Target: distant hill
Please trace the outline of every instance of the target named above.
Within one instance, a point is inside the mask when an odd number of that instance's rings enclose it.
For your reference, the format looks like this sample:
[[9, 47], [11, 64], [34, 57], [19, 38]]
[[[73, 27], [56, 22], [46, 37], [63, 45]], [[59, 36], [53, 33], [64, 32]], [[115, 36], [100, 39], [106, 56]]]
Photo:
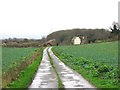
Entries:
[[74, 36], [82, 36], [86, 37], [87, 42], [85, 43], [89, 43], [93, 41], [95, 42], [97, 40], [104, 40], [108, 39], [110, 35], [110, 31], [103, 29], [70, 29], [66, 30], [62, 30], [58, 31], [52, 33], [47, 36], [47, 40], [54, 39], [56, 40], [56, 42], [62, 45], [67, 44], [67, 45], [71, 44], [71, 41]]
[[[73, 36], [74, 37], [76, 36], [83, 37], [84, 35], [85, 39], [85, 43], [91, 43], [91, 42], [93, 43], [99, 40], [99, 41], [103, 40], [107, 40], [111, 39], [110, 34], [111, 36], [111, 32], [107, 30], [103, 29], [79, 29], [75, 28], [77, 29], [70, 29], [57, 31], [52, 33], [48, 35], [46, 36], [48, 37], [44, 37], [41, 39], [35, 39], [19, 38], [10, 38], [2, 40], [2, 46], [17, 47], [33, 47], [46, 46], [47, 44], [50, 45], [71, 45], [72, 43]], [[54, 40], [55, 42], [52, 41]]]

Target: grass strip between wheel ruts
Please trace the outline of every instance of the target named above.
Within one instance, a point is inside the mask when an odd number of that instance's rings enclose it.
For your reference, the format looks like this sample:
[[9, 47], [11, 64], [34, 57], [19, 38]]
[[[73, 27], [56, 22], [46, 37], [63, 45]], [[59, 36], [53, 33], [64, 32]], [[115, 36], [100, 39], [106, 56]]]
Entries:
[[64, 86], [60, 78], [54, 65], [52, 60], [53, 60], [50, 55], [48, 51], [48, 48], [47, 51], [50, 61], [50, 65], [51, 64], [57, 76], [58, 82], [58, 86], [59, 90], [62, 89], [64, 89]]

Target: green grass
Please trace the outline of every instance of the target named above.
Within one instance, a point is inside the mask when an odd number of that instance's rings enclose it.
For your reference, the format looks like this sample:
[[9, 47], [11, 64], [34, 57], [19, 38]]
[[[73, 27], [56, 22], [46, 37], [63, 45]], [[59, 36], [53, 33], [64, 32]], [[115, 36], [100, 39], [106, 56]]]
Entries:
[[12, 68], [18, 66], [23, 60], [27, 60], [26, 59], [31, 57], [35, 52], [38, 48], [15, 48], [11, 47], [13, 48], [9, 47], [3, 47], [2, 50], [2, 71], [5, 72], [8, 70], [10, 69], [8, 68]]
[[56, 48], [55, 46], [55, 51], [57, 51], [61, 53], [61, 54], [65, 54], [70, 55], [76, 57], [85, 57], [87, 59], [92, 59], [96, 61], [103, 62], [108, 64], [111, 65], [111, 64], [115, 66], [118, 64], [118, 42], [107, 42], [107, 43], [91, 44], [86, 45], [70, 46], [61, 46]]
[[28, 66], [28, 67], [21, 71], [21, 73], [19, 75], [18, 79], [9, 84], [8, 88], [28, 88], [29, 84], [30, 85], [33, 78], [37, 70], [39, 65], [42, 58], [42, 49], [39, 56], [31, 65]]
[[107, 43], [90, 44], [83, 45], [69, 46], [63, 46], [53, 47], [53, 52], [66, 64], [76, 71], [81, 74], [89, 81], [97, 87], [102, 88], [115, 88], [119, 85], [118, 82], [117, 74], [118, 56], [118, 42], [105, 42]]

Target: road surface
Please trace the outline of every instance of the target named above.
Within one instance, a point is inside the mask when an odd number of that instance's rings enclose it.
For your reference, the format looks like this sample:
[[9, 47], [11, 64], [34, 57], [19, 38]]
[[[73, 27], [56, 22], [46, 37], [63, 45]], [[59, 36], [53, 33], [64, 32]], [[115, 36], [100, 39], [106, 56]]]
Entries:
[[47, 49], [49, 48], [45, 48], [43, 52], [43, 57], [37, 72], [32, 83], [29, 87], [30, 88], [58, 88], [57, 76], [56, 75], [53, 68], [52, 67], [50, 63], [49, 57], [47, 53]]
[[[71, 69], [62, 62], [58, 57], [54, 55], [51, 49], [51, 46], [49, 49], [48, 47], [44, 49], [43, 53], [43, 57], [40, 65], [38, 70], [32, 83], [29, 88], [52, 88], [57, 89], [58, 87], [58, 83], [57, 76], [55, 72], [50, 63], [50, 58], [51, 57], [56, 70], [57, 70], [58, 75], [60, 78], [63, 84], [65, 89], [67, 89], [71, 90], [75, 89], [80, 90], [78, 89], [87, 90], [89, 87], [89, 89], [92, 88], [91, 90], [93, 90], [94, 87], [94, 90], [96, 90], [96, 88], [85, 79], [79, 74], [73, 70]], [[49, 58], [48, 54], [49, 53], [50, 57]], [[48, 53], [46, 52], [48, 51]]]

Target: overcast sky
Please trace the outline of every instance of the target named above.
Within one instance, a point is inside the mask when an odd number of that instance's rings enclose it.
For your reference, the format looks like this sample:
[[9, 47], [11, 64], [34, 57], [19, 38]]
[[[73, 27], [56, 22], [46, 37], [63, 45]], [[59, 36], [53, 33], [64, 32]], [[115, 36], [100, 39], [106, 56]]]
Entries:
[[0, 0], [0, 39], [3, 38], [15, 37], [20, 38], [40, 38], [43, 36], [45, 36], [52, 32], [65, 29], [80, 28], [102, 28], [109, 29], [113, 22], [114, 21], [118, 22], [118, 1], [120, 0]]

